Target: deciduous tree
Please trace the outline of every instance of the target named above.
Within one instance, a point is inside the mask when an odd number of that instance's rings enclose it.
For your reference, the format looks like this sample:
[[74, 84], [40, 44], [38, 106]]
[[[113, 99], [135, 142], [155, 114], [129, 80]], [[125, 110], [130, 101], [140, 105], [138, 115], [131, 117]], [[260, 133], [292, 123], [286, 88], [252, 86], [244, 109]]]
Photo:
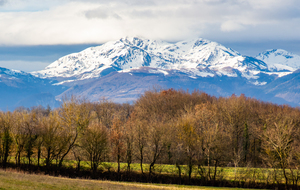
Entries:
[[91, 169], [95, 174], [99, 165], [103, 160], [105, 155], [108, 150], [108, 133], [106, 128], [103, 124], [98, 121], [94, 121], [89, 124], [89, 125], [85, 130], [81, 138], [81, 143], [80, 147], [84, 150], [84, 154], [91, 164]]

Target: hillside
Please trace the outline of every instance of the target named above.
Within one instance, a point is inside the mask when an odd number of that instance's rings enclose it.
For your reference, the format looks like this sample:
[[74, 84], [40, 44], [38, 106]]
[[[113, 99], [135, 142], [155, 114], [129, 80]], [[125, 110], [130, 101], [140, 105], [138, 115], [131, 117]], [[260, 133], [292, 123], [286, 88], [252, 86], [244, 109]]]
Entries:
[[60, 58], [42, 70], [29, 73], [7, 70], [2, 72], [0, 85], [3, 92], [2, 97], [8, 100], [1, 103], [0, 108], [4, 109], [8, 106], [12, 108], [23, 105], [27, 107], [39, 104], [45, 105], [50, 104], [54, 106], [65, 96], [75, 95], [85, 97], [92, 101], [96, 101], [103, 97], [119, 102], [132, 102], [146, 90], [152, 89], [153, 87], [196, 90], [204, 91], [212, 95], [221, 96], [228, 96], [242, 93], [248, 96], [280, 104], [299, 105], [298, 96], [300, 92], [297, 86], [300, 82], [298, 78], [300, 65], [300, 56], [278, 49], [265, 51], [254, 57], [243, 55], [232, 49], [217, 43], [202, 38], [174, 43], [134, 37], [127, 37], [114, 41], [108, 42], [100, 46], [91, 47], [77, 53], [73, 53]]

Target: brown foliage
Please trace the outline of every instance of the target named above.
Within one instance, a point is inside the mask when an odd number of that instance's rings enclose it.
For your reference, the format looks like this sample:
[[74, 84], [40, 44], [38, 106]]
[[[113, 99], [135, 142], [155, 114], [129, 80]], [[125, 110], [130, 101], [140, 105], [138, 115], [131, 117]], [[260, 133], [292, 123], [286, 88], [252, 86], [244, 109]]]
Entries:
[[[104, 99], [98, 102], [92, 103], [85, 100], [72, 97], [63, 101], [61, 107], [55, 110], [38, 107], [30, 109], [19, 108], [12, 113], [6, 113], [0, 112], [0, 155], [2, 166], [6, 165], [7, 159], [11, 154], [15, 156], [17, 165], [24, 164], [30, 164], [31, 157], [44, 158], [48, 169], [55, 160], [57, 165], [61, 166], [64, 159], [75, 157], [78, 163], [78, 173], [81, 160], [89, 160], [94, 174], [98, 173], [97, 168], [104, 161], [116, 161], [118, 165], [118, 179], [122, 179], [120, 163], [126, 161], [128, 165], [126, 172], [130, 173], [130, 164], [134, 162], [140, 163], [142, 175], [144, 163], [149, 163], [149, 179], [155, 179], [156, 173], [156, 164], [161, 163], [175, 164], [178, 169], [178, 176], [179, 180], [183, 179], [182, 174], [183, 165], [188, 165], [187, 178], [191, 183], [192, 171], [196, 170], [201, 176], [201, 180], [207, 183], [222, 180], [222, 174], [217, 168], [221, 166], [242, 166], [271, 167], [276, 172], [271, 174], [274, 183], [283, 177], [286, 186], [297, 185], [300, 174], [298, 170], [300, 166], [300, 109], [282, 105], [277, 105], [260, 101], [243, 95], [217, 98], [198, 91], [190, 92], [182, 90], [169, 89], [146, 91], [133, 105], [127, 104], [117, 104]], [[25, 155], [28, 161], [24, 163], [20, 163]]]

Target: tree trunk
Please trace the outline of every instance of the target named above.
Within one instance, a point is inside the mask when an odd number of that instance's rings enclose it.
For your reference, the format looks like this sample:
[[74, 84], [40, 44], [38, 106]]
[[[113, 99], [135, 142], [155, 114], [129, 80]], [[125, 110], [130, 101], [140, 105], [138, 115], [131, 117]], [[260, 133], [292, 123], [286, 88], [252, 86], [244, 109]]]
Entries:
[[81, 160], [79, 159], [78, 158], [77, 165], [77, 170], [79, 173], [80, 169], [80, 164]]
[[[118, 176], [118, 180], [120, 180], [120, 153], [118, 153], [117, 160], [118, 164], [118, 168], [117, 172]], [[118, 150], [118, 152], [119, 152], [119, 151]]]
[[188, 181], [189, 185], [191, 182], [191, 176], [193, 168], [192, 158], [190, 156], [188, 166], [189, 169], [188, 171], [188, 175], [189, 181], [188, 179], [189, 183]]
[[218, 160], [215, 160], [215, 169], [214, 167], [215, 170], [214, 171], [213, 182], [215, 182], [217, 171]]
[[179, 183], [181, 184], [181, 166], [178, 164], [176, 164], [177, 169], [178, 167], [178, 171], [179, 181], [180, 179]]
[[78, 135], [77, 131], [75, 135], [75, 136], [72, 142], [69, 146], [68, 150], [66, 151], [60, 159], [59, 164], [59, 168], [63, 167], [62, 166], [62, 165], [64, 158], [70, 151], [73, 147], [77, 139]]
[[140, 150], [140, 165], [142, 174], [144, 174], [143, 169], [143, 147], [141, 147]]
[[47, 151], [46, 164], [46, 166], [49, 170], [50, 163], [51, 165], [50, 160], [50, 156], [51, 148], [48, 148]]
[[149, 177], [151, 177], [152, 171], [153, 165], [154, 167], [155, 162], [152, 162], [149, 167]]
[[4, 151], [3, 161], [2, 164], [3, 168], [6, 168], [8, 158], [10, 149], [10, 146], [12, 141], [10, 137], [9, 133], [6, 129], [4, 136], [4, 147], [3, 145]]
[[284, 168], [282, 168], [284, 174], [285, 182], [286, 189], [288, 189], [288, 178], [286, 174], [286, 169]]
[[38, 150], [37, 154], [38, 158], [37, 157], [38, 161], [38, 169], [40, 166], [40, 159], [41, 151], [41, 147], [39, 147]]

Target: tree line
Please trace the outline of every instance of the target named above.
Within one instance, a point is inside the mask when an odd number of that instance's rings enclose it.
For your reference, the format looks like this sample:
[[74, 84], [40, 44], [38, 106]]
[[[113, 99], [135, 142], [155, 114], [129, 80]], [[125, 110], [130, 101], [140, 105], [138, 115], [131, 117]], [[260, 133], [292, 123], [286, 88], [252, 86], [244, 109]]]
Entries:
[[[59, 108], [51, 110], [50, 108], [36, 107], [29, 109], [19, 108], [12, 112], [0, 112], [0, 160], [2, 167], [6, 167], [9, 159], [13, 158], [16, 165], [25, 164], [31, 164], [33, 158], [37, 159], [38, 167], [42, 164], [49, 168], [54, 165], [60, 168], [65, 160], [76, 160], [78, 170], [80, 170], [81, 161], [90, 161], [91, 170], [96, 173], [101, 163], [105, 161], [118, 163], [117, 174], [121, 172], [120, 163], [127, 163], [127, 172], [131, 172], [131, 163], [139, 163], [142, 175], [155, 176], [155, 164], [168, 164], [175, 165], [178, 169], [178, 178], [182, 177], [182, 166], [186, 165], [188, 169], [188, 181], [192, 179], [192, 173], [196, 171], [202, 181], [216, 181], [221, 179], [223, 174], [219, 168], [224, 167], [270, 168], [265, 176], [267, 182], [279, 184], [283, 183], [287, 186], [292, 185], [297, 186], [300, 175], [298, 168], [300, 164], [300, 127], [300, 110], [286, 105], [278, 105], [243, 96], [216, 97], [197, 91], [190, 92], [182, 90], [167, 89], [147, 91], [132, 104], [119, 104], [103, 99], [97, 102], [92, 102], [74, 97], [63, 100]], [[142, 168], [146, 162], [149, 166], [147, 173]]]

